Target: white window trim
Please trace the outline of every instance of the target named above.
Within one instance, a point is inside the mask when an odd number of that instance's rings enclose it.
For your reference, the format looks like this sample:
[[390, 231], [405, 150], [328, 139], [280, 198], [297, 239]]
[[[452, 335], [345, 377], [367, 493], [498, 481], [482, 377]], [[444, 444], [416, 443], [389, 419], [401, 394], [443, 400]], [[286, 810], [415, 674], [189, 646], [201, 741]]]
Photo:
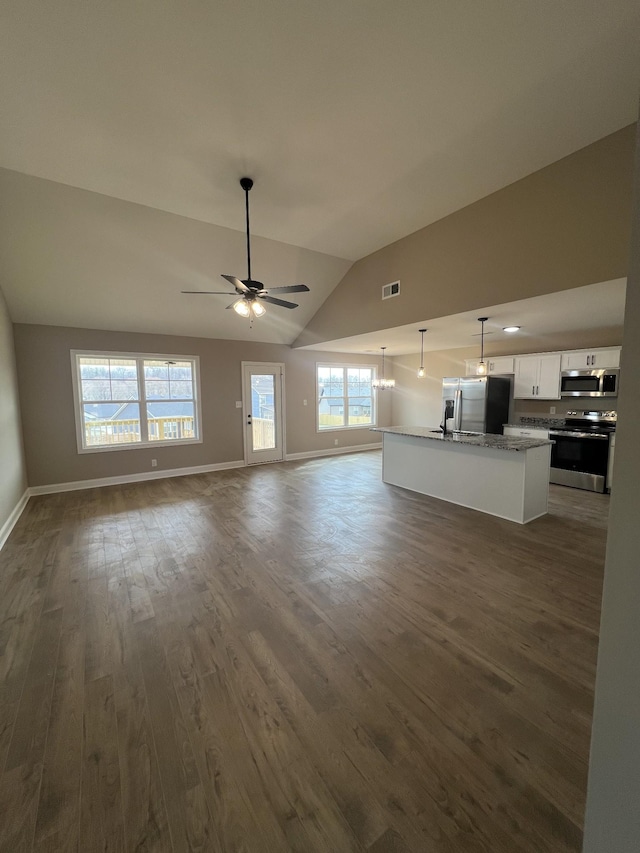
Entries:
[[[316, 429], [316, 434], [324, 434], [335, 431], [355, 430], [370, 429], [377, 426], [377, 416], [378, 412], [377, 401], [377, 397], [372, 387], [372, 418], [371, 423], [365, 424], [360, 424], [336, 426], [320, 427], [319, 420], [319, 394], [318, 367], [326, 367], [331, 368], [340, 367], [346, 370], [349, 368], [363, 368], [372, 370], [372, 381], [377, 378], [377, 370], [376, 365], [372, 364], [347, 362], [323, 362], [315, 363], [315, 407]], [[345, 398], [348, 406], [348, 396], [345, 394]], [[345, 375], [345, 388], [346, 386], [346, 373]]]
[[[200, 356], [179, 354], [84, 350], [70, 350], [77, 450], [81, 454], [136, 450], [152, 448], [173, 447], [183, 445], [199, 444], [203, 443], [200, 379]], [[84, 447], [84, 423], [82, 415], [82, 397], [77, 360], [78, 356], [90, 357], [123, 358], [145, 360], [186, 360], [193, 363], [194, 408], [198, 436], [191, 439], [170, 439], [151, 441], [146, 441], [91, 447]], [[142, 374], [138, 368], [138, 380], [141, 433], [148, 435], [147, 415], [142, 392]]]

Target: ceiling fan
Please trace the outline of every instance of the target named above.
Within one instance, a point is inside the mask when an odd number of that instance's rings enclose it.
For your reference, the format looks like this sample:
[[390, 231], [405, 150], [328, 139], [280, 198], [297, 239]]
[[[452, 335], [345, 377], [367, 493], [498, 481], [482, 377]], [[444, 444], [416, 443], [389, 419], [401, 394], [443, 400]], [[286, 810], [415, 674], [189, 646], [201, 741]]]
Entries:
[[[262, 282], [251, 279], [251, 261], [249, 215], [249, 192], [253, 185], [253, 179], [246, 177], [240, 178], [240, 184], [245, 193], [247, 254], [247, 279], [243, 280], [231, 275], [221, 274], [234, 288], [239, 298], [226, 308], [233, 308], [240, 316], [253, 318], [263, 316], [266, 312], [263, 302], [291, 309], [298, 307], [297, 303], [290, 302], [273, 297], [272, 293], [284, 293], [307, 292], [309, 288], [302, 284], [278, 287], [266, 289]], [[228, 291], [181, 291], [185, 294], [230, 295]]]

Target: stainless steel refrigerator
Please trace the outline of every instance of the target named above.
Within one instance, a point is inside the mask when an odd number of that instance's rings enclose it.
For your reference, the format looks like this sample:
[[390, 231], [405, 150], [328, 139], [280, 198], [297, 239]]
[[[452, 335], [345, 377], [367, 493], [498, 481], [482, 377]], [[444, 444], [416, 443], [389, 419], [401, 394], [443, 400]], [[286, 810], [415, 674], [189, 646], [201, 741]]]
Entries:
[[442, 424], [446, 426], [446, 431], [465, 431], [483, 433], [503, 434], [503, 424], [508, 422], [511, 391], [511, 378], [504, 376], [443, 378], [443, 395]]

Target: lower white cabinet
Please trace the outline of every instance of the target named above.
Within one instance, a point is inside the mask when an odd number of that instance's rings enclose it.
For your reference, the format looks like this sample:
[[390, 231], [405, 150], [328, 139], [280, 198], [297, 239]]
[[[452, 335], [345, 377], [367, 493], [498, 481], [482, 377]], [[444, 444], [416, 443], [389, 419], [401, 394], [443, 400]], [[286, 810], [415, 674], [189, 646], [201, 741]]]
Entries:
[[547, 428], [531, 427], [523, 427], [505, 426], [503, 432], [504, 436], [508, 436], [537, 439], [548, 439], [549, 430]]
[[550, 353], [546, 354], [515, 357], [514, 394], [514, 399], [560, 399], [560, 373], [561, 353]]

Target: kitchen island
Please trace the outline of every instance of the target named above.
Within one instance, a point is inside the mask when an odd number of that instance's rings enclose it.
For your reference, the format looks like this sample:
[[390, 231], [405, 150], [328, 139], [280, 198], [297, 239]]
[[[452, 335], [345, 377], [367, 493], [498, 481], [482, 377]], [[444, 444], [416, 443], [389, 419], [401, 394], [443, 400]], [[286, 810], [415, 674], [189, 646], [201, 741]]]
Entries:
[[552, 442], [546, 439], [527, 439], [491, 434], [443, 433], [436, 428], [401, 426], [373, 428], [383, 434], [383, 482], [523, 524], [546, 514], [548, 501], [550, 453]]

